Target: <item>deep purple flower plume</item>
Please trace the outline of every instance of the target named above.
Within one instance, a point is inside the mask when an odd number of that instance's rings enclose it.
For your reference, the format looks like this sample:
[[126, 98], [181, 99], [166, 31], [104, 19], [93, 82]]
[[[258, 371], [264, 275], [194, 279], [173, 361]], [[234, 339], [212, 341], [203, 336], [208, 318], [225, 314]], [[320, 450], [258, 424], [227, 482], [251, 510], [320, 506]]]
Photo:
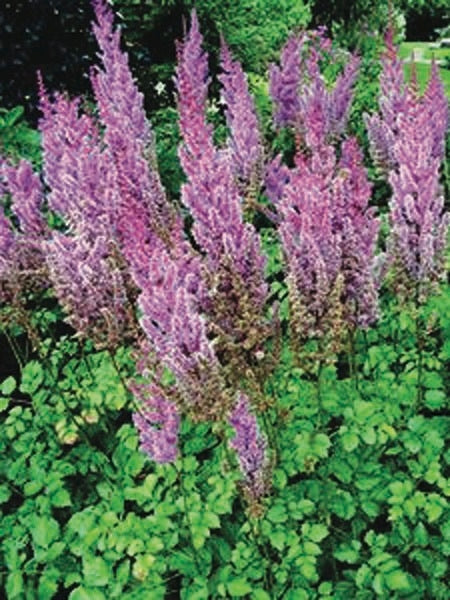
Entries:
[[256, 418], [250, 411], [250, 406], [248, 398], [241, 392], [228, 421], [235, 431], [235, 437], [230, 441], [230, 445], [237, 453], [241, 471], [244, 477], [244, 490], [251, 500], [257, 500], [263, 497], [267, 491], [266, 474], [268, 463], [266, 451], [267, 445], [265, 438], [260, 432]]

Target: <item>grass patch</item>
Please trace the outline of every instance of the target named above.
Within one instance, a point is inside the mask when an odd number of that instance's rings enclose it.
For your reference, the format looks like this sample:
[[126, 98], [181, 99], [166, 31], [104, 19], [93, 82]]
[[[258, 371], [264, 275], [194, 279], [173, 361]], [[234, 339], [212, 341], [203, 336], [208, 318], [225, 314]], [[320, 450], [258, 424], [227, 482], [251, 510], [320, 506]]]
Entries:
[[[428, 42], [406, 42], [401, 44], [399, 54], [402, 59], [406, 61], [405, 66], [405, 73], [408, 78], [410, 77], [411, 69], [410, 59], [412, 54], [415, 49], [422, 49], [424, 59], [430, 60], [433, 56], [438, 60], [450, 59], [450, 48], [438, 48], [436, 49], [430, 48]], [[430, 64], [416, 62], [416, 67], [418, 80], [421, 90], [423, 90], [428, 80], [430, 69]], [[450, 100], [450, 70], [440, 65], [439, 70], [444, 86], [446, 95]]]

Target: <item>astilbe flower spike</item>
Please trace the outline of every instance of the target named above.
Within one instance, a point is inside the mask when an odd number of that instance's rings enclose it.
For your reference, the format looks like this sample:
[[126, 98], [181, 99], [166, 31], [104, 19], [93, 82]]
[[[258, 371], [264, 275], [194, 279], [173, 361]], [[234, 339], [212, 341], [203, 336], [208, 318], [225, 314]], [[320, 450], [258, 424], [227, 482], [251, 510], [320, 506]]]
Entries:
[[317, 147], [341, 136], [344, 132], [346, 127], [353, 94], [352, 89], [357, 76], [360, 60], [357, 55], [351, 54], [342, 72], [338, 77], [331, 91], [320, 71], [319, 64], [322, 54], [331, 52], [331, 40], [325, 36], [325, 31], [321, 30], [291, 36], [281, 52], [280, 66], [272, 65], [270, 69], [270, 92], [274, 105], [274, 122], [279, 127], [288, 126], [294, 128], [299, 146], [305, 142], [311, 148]]
[[222, 87], [222, 97], [226, 107], [226, 120], [230, 132], [229, 145], [232, 156], [233, 166], [239, 178], [246, 186], [258, 184], [263, 151], [258, 119], [256, 112], [254, 101], [249, 92], [247, 78], [239, 62], [232, 59], [231, 52], [222, 38], [221, 45], [221, 63], [222, 73], [219, 77]]
[[333, 205], [332, 182], [335, 167], [332, 160], [327, 161], [330, 168], [326, 174], [322, 168], [320, 172], [315, 172], [311, 165], [307, 164], [302, 157], [298, 157], [299, 165], [291, 171], [289, 183], [284, 187], [283, 194], [278, 206], [282, 219], [278, 228], [288, 266], [288, 283], [291, 300], [292, 313], [291, 317], [294, 336], [321, 338], [338, 324], [332, 324], [341, 290], [342, 281], [339, 277], [342, 259], [341, 234], [333, 225]]
[[236, 433], [230, 442], [230, 446], [236, 451], [241, 472], [244, 477], [243, 484], [244, 493], [251, 502], [260, 500], [268, 490], [267, 479], [268, 458], [267, 455], [267, 443], [265, 438], [260, 432], [256, 418], [251, 412], [249, 400], [245, 394], [239, 393], [235, 406], [229, 418], [229, 422]]
[[65, 231], [54, 230], [45, 245], [46, 260], [55, 293], [66, 312], [68, 322], [82, 335], [91, 336], [99, 348], [106, 344], [111, 348], [115, 347], [123, 336], [134, 335], [134, 319], [128, 299], [130, 284], [129, 277], [124, 271], [117, 245], [114, 210], [118, 201], [118, 192], [109, 152], [103, 145], [97, 125], [90, 115], [80, 114], [79, 99], [70, 100], [57, 93], [52, 102], [41, 83], [41, 105], [43, 116], [40, 122], [44, 153], [44, 176], [49, 189], [48, 198], [49, 207], [59, 215], [65, 226]]
[[180, 416], [176, 405], [167, 396], [164, 389], [154, 383], [148, 384], [141, 384], [133, 383], [130, 388], [141, 407], [141, 411], [133, 413], [133, 422], [139, 434], [141, 450], [156, 462], [163, 464], [175, 461], [178, 453], [178, 437], [180, 422]]
[[356, 138], [349, 138], [343, 142], [336, 176], [333, 184], [335, 227], [340, 234], [342, 259], [341, 270], [343, 277], [343, 297], [344, 317], [351, 326], [367, 327], [378, 318], [378, 298], [377, 261], [375, 253], [379, 229], [379, 221], [375, 216], [373, 207], [369, 207], [372, 189], [363, 162], [363, 155]]
[[31, 164], [23, 159], [16, 165], [9, 164], [6, 160], [0, 158], [0, 195], [9, 194], [11, 198], [11, 209], [12, 215], [16, 222], [16, 226], [6, 217], [2, 206], [0, 204], [0, 247], [2, 251], [0, 255], [0, 301], [16, 305], [21, 303], [24, 297], [24, 292], [35, 291], [48, 287], [48, 278], [45, 272], [43, 246], [45, 238], [49, 236], [49, 229], [41, 213], [44, 197], [41, 181], [38, 174], [34, 173]]
[[373, 159], [378, 162], [382, 155], [386, 160], [382, 163], [393, 192], [390, 204], [390, 232], [388, 236], [386, 266], [393, 266], [396, 276], [396, 290], [403, 295], [413, 293], [416, 302], [423, 302], [442, 276], [445, 245], [450, 218], [444, 211], [443, 192], [439, 182], [439, 168], [444, 155], [444, 142], [448, 124], [448, 105], [436, 65], [432, 64], [431, 75], [425, 92], [421, 97], [414, 82], [408, 86], [390, 33], [387, 38], [387, 48], [382, 62], [380, 108], [380, 114], [366, 118]]
[[116, 199], [116, 225], [122, 250], [130, 266], [132, 275], [138, 285], [145, 282], [147, 261], [159, 236], [167, 243], [181, 237], [182, 221], [176, 217], [167, 199], [158, 174], [153, 135], [144, 110], [143, 97], [134, 80], [129, 67], [127, 54], [120, 49], [120, 30], [113, 30], [113, 13], [103, 0], [95, 0], [94, 5], [97, 21], [93, 28], [100, 50], [100, 57], [103, 68], [97, 67], [91, 71], [91, 81], [98, 107], [101, 121], [104, 126], [104, 141], [107, 146], [115, 172], [118, 195]]
[[141, 324], [151, 343], [161, 364], [168, 368], [175, 377], [179, 400], [182, 404], [181, 408], [195, 420], [218, 419], [226, 411], [227, 407], [224, 389], [220, 374], [220, 367], [211, 342], [207, 336], [206, 322], [199, 310], [199, 299], [205, 295], [198, 259], [189, 257], [185, 255], [171, 256], [167, 249], [160, 247], [152, 256], [149, 267], [147, 284], [139, 299], [139, 303], [142, 313]]
[[211, 291], [205, 310], [216, 314], [216, 325], [227, 335], [242, 342], [249, 334], [250, 328], [256, 330], [261, 320], [261, 316], [267, 293], [267, 286], [264, 280], [264, 270], [265, 260], [261, 252], [259, 239], [253, 226], [244, 222], [241, 197], [234, 170], [234, 163], [228, 150], [216, 149], [213, 142], [212, 128], [206, 121], [206, 102], [208, 90], [207, 56], [201, 49], [202, 37], [199, 31], [195, 10], [192, 14], [192, 25], [184, 41], [178, 48], [179, 60], [176, 81], [181, 132], [183, 141], [179, 150], [180, 162], [189, 180], [182, 188], [182, 201], [189, 209], [194, 220], [192, 231], [195, 239], [205, 256], [205, 271]]

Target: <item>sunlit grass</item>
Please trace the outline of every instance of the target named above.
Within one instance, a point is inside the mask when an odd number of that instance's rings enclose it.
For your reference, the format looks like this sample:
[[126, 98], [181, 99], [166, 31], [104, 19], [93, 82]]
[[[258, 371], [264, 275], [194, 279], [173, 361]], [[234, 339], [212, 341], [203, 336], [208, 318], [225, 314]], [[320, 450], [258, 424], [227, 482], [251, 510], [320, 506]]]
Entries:
[[[410, 77], [411, 71], [411, 66], [410, 62], [413, 54], [416, 54], [416, 59], [420, 59], [415, 51], [418, 49], [422, 50], [422, 59], [430, 60], [433, 56], [438, 60], [450, 59], [450, 48], [430, 48], [429, 42], [406, 42], [400, 45], [400, 57], [406, 61], [405, 70], [407, 77]], [[430, 68], [430, 64], [420, 62], [416, 62], [417, 76], [421, 91], [423, 90], [429, 77]], [[439, 68], [447, 97], [450, 99], [450, 70], [441, 65]]]

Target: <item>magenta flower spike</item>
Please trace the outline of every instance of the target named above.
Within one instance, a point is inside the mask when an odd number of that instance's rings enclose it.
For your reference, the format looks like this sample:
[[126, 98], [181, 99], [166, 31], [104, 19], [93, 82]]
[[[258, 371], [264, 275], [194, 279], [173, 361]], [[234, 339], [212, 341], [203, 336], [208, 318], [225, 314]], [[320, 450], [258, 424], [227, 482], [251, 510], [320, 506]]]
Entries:
[[131, 272], [138, 286], [145, 280], [148, 258], [151, 254], [156, 237], [168, 238], [181, 236], [182, 220], [175, 218], [162, 186], [157, 169], [153, 135], [144, 110], [143, 95], [138, 89], [129, 67], [127, 54], [120, 49], [120, 32], [113, 29], [113, 13], [103, 0], [95, 0], [94, 5], [97, 21], [93, 28], [99, 47], [102, 66], [91, 70], [91, 80], [98, 106], [100, 118], [105, 128], [104, 137], [116, 174], [116, 185], [118, 193], [116, 201], [116, 226], [123, 252], [131, 268]]
[[[205, 255], [206, 268], [209, 275], [221, 279], [213, 292], [219, 296], [219, 302], [223, 302], [233, 286], [231, 280], [237, 276], [240, 281], [238, 294], [251, 298], [255, 313], [260, 315], [267, 293], [267, 286], [264, 280], [265, 259], [261, 252], [259, 238], [253, 226], [244, 222], [241, 195], [235, 175], [235, 163], [229, 151], [216, 149], [213, 143], [212, 128], [206, 121], [206, 106], [208, 87], [207, 55], [201, 49], [202, 40], [195, 11], [193, 11], [191, 27], [184, 41], [179, 47], [179, 61], [176, 80], [180, 118], [180, 127], [183, 141], [179, 151], [180, 161], [189, 181], [182, 188], [182, 201], [189, 209], [194, 220], [192, 231], [196, 241]], [[237, 325], [220, 323], [229, 333]], [[239, 308], [231, 311], [239, 316]], [[239, 297], [233, 301], [239, 303]]]

